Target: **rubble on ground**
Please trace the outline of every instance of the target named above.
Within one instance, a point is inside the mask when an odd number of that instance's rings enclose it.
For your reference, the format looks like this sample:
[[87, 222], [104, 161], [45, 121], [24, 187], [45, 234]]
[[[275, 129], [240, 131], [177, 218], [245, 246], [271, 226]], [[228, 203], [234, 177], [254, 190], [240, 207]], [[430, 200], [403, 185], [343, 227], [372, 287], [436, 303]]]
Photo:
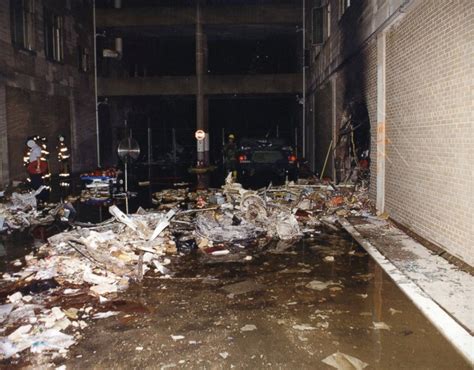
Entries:
[[[189, 193], [188, 189], [166, 190], [153, 195], [159, 204], [156, 210], [148, 211], [141, 209], [134, 215], [125, 215], [114, 205], [108, 209], [114, 218], [100, 224], [85, 228], [78, 227], [51, 237], [38, 251], [25, 257], [26, 267], [15, 273], [4, 273], [1, 281], [0, 296], [7, 301], [0, 308], [1, 335], [0, 340], [0, 358], [18, 357], [28, 349], [33, 353], [46, 352], [53, 358], [67, 355], [67, 349], [81, 337], [81, 332], [91, 320], [117, 315], [106, 303], [128, 288], [131, 281], [139, 281], [150, 271], [167, 279], [173, 275], [173, 262], [181, 255], [196, 250], [206, 257], [219, 261], [247, 249], [250, 254], [257, 253], [272, 240], [281, 241], [284, 250], [306, 235], [310, 237], [322, 228], [338, 228], [337, 216], [370, 215], [370, 204], [365, 189], [318, 184], [314, 185], [291, 184], [249, 191], [228, 177], [223, 188]], [[316, 282], [307, 288], [319, 290], [327, 288]], [[252, 257], [247, 255], [240, 261], [251, 261]], [[33, 284], [41, 288], [30, 289]], [[238, 286], [231, 289], [244, 289]]]
[[70, 205], [59, 203], [45, 204], [39, 210], [37, 203], [36, 195], [40, 193], [43, 189], [41, 186], [36, 192], [19, 193], [15, 192], [4, 202], [0, 203], [0, 233], [10, 233], [14, 231], [22, 231], [28, 228], [40, 225], [50, 225], [57, 219], [65, 218], [67, 219], [70, 213]]

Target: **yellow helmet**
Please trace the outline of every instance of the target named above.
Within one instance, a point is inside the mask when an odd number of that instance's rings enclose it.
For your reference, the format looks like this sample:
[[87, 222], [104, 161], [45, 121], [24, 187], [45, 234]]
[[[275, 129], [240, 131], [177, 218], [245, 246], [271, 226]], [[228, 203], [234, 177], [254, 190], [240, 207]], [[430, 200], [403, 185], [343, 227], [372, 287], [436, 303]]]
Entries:
[[233, 134], [229, 134], [228, 137], [230, 139], [235, 139], [235, 136]]

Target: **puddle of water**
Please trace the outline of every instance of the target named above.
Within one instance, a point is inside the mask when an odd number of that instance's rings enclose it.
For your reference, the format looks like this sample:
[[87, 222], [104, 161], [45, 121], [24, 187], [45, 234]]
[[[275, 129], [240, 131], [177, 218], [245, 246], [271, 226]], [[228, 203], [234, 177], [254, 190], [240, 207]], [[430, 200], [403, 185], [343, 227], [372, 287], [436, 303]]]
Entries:
[[[326, 368], [321, 360], [338, 350], [361, 359], [373, 368], [386, 369], [422, 369], [470, 368], [449, 344], [371, 259], [344, 234], [323, 234], [308, 242], [303, 242], [281, 254], [262, 253], [247, 263], [206, 264], [202, 256], [192, 255], [177, 259], [174, 266], [177, 270], [176, 279], [166, 280], [151, 276], [145, 279], [142, 285], [132, 286], [122, 299], [135, 305], [124, 304], [129, 309], [117, 317], [98, 321], [84, 332], [84, 338], [72, 351], [67, 366], [74, 368], [104, 368], [159, 367], [173, 364], [179, 367], [220, 368], [234, 366], [238, 368], [294, 368], [303, 369]], [[246, 280], [263, 285], [263, 289], [243, 294], [230, 294], [222, 288], [230, 284]], [[334, 283], [321, 291], [309, 289], [305, 285], [315, 280]], [[386, 323], [390, 330], [374, 329], [374, 323]], [[245, 325], [255, 325], [256, 329], [251, 331], [241, 331]], [[329, 254], [334, 256], [335, 262], [325, 262], [323, 258]], [[184, 339], [172, 339], [179, 334]]]

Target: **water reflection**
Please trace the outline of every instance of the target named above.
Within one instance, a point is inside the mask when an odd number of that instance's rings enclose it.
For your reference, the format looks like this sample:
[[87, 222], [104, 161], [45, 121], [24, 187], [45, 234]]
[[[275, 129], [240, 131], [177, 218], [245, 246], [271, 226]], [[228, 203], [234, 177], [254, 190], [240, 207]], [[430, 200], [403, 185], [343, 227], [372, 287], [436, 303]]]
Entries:
[[[99, 322], [86, 333], [85, 340], [75, 350], [75, 354], [80, 354], [92, 347], [98, 351], [88, 359], [71, 359], [67, 366], [82, 367], [92, 363], [100, 367], [114, 366], [114, 358], [125, 366], [163, 366], [174, 363], [190, 368], [217, 368], [234, 366], [238, 368], [291, 368], [306, 369], [323, 368], [322, 359], [337, 351], [349, 354], [369, 363], [371, 368], [386, 369], [444, 369], [449, 368], [464, 369], [469, 367], [440, 334], [406, 298], [376, 263], [343, 232], [337, 233], [323, 233], [292, 247], [265, 251], [251, 250], [245, 251], [254, 257], [251, 262], [209, 262], [210, 257], [197, 254], [176, 259], [172, 267], [177, 273], [174, 279], [163, 280], [150, 274], [141, 285], [131, 288], [122, 299], [137, 302], [153, 311], [153, 314], [133, 314]], [[241, 281], [252, 281], [264, 286], [263, 290], [241, 294], [229, 294], [222, 288]], [[315, 280], [324, 283], [333, 282], [321, 290], [308, 289], [307, 285]], [[145, 348], [153, 348], [153, 352], [134, 353], [134, 347], [137, 343]], [[248, 324], [255, 325], [257, 329], [251, 332], [241, 332], [241, 328]], [[185, 336], [183, 341], [175, 342], [170, 337], [177, 334]], [[226, 360], [219, 355], [222, 351], [230, 354]], [[374, 328], [374, 323], [385, 324], [385, 328]], [[334, 256], [335, 262], [324, 260], [328, 255]], [[294, 329], [305, 327], [312, 328], [307, 330]]]

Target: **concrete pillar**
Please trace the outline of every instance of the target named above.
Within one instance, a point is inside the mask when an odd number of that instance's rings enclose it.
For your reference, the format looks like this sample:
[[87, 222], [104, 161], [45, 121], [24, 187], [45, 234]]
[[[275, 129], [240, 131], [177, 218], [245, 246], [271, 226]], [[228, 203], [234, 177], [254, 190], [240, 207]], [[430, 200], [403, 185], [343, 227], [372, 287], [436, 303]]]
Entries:
[[332, 103], [331, 112], [332, 137], [331, 160], [332, 158], [330, 165], [332, 177], [333, 180], [336, 181], [337, 175], [335, 163], [336, 154], [336, 145], [338, 136], [337, 127], [337, 72], [331, 79], [331, 105]]
[[0, 145], [0, 185], [2, 190], [8, 185], [9, 181], [9, 165], [8, 152], [7, 127], [6, 104], [6, 88], [4, 83], [0, 79]]
[[[197, 0], [196, 19], [196, 79], [197, 83], [196, 94], [196, 119], [197, 129], [203, 130], [207, 136], [209, 135], [208, 114], [208, 97], [204, 94], [205, 88], [204, 84], [205, 82], [205, 76], [207, 69], [207, 40], [203, 30], [201, 7], [201, 1]], [[198, 161], [202, 161], [202, 165], [206, 167], [209, 165], [209, 148], [208, 146], [202, 151], [198, 151]], [[206, 140], [210, 140], [208, 136]]]
[[78, 137], [78, 129], [76, 113], [76, 104], [72, 90], [71, 89], [68, 97], [70, 112], [69, 111], [70, 119], [70, 143], [71, 147], [70, 156], [69, 163], [70, 161], [70, 172], [76, 172], [81, 167], [80, 160], [80, 156], [84, 154], [80, 152], [80, 147]]
[[[108, 163], [115, 166], [118, 160], [117, 154], [117, 150], [119, 142], [119, 131], [122, 126], [123, 128], [123, 123], [125, 120], [125, 113], [122, 109], [118, 108], [122, 106], [121, 98], [110, 99], [109, 97], [108, 101], [109, 107], [110, 121], [112, 133], [112, 137], [110, 139], [112, 140], [110, 158], [108, 159]], [[107, 161], [107, 157], [105, 160]]]
[[383, 213], [385, 210], [385, 170], [386, 148], [386, 97], [385, 93], [386, 87], [386, 32], [381, 32], [377, 37], [377, 139], [377, 162], [376, 169], [377, 173], [376, 178], [376, 188], [377, 192], [376, 197], [376, 208], [379, 213]]

